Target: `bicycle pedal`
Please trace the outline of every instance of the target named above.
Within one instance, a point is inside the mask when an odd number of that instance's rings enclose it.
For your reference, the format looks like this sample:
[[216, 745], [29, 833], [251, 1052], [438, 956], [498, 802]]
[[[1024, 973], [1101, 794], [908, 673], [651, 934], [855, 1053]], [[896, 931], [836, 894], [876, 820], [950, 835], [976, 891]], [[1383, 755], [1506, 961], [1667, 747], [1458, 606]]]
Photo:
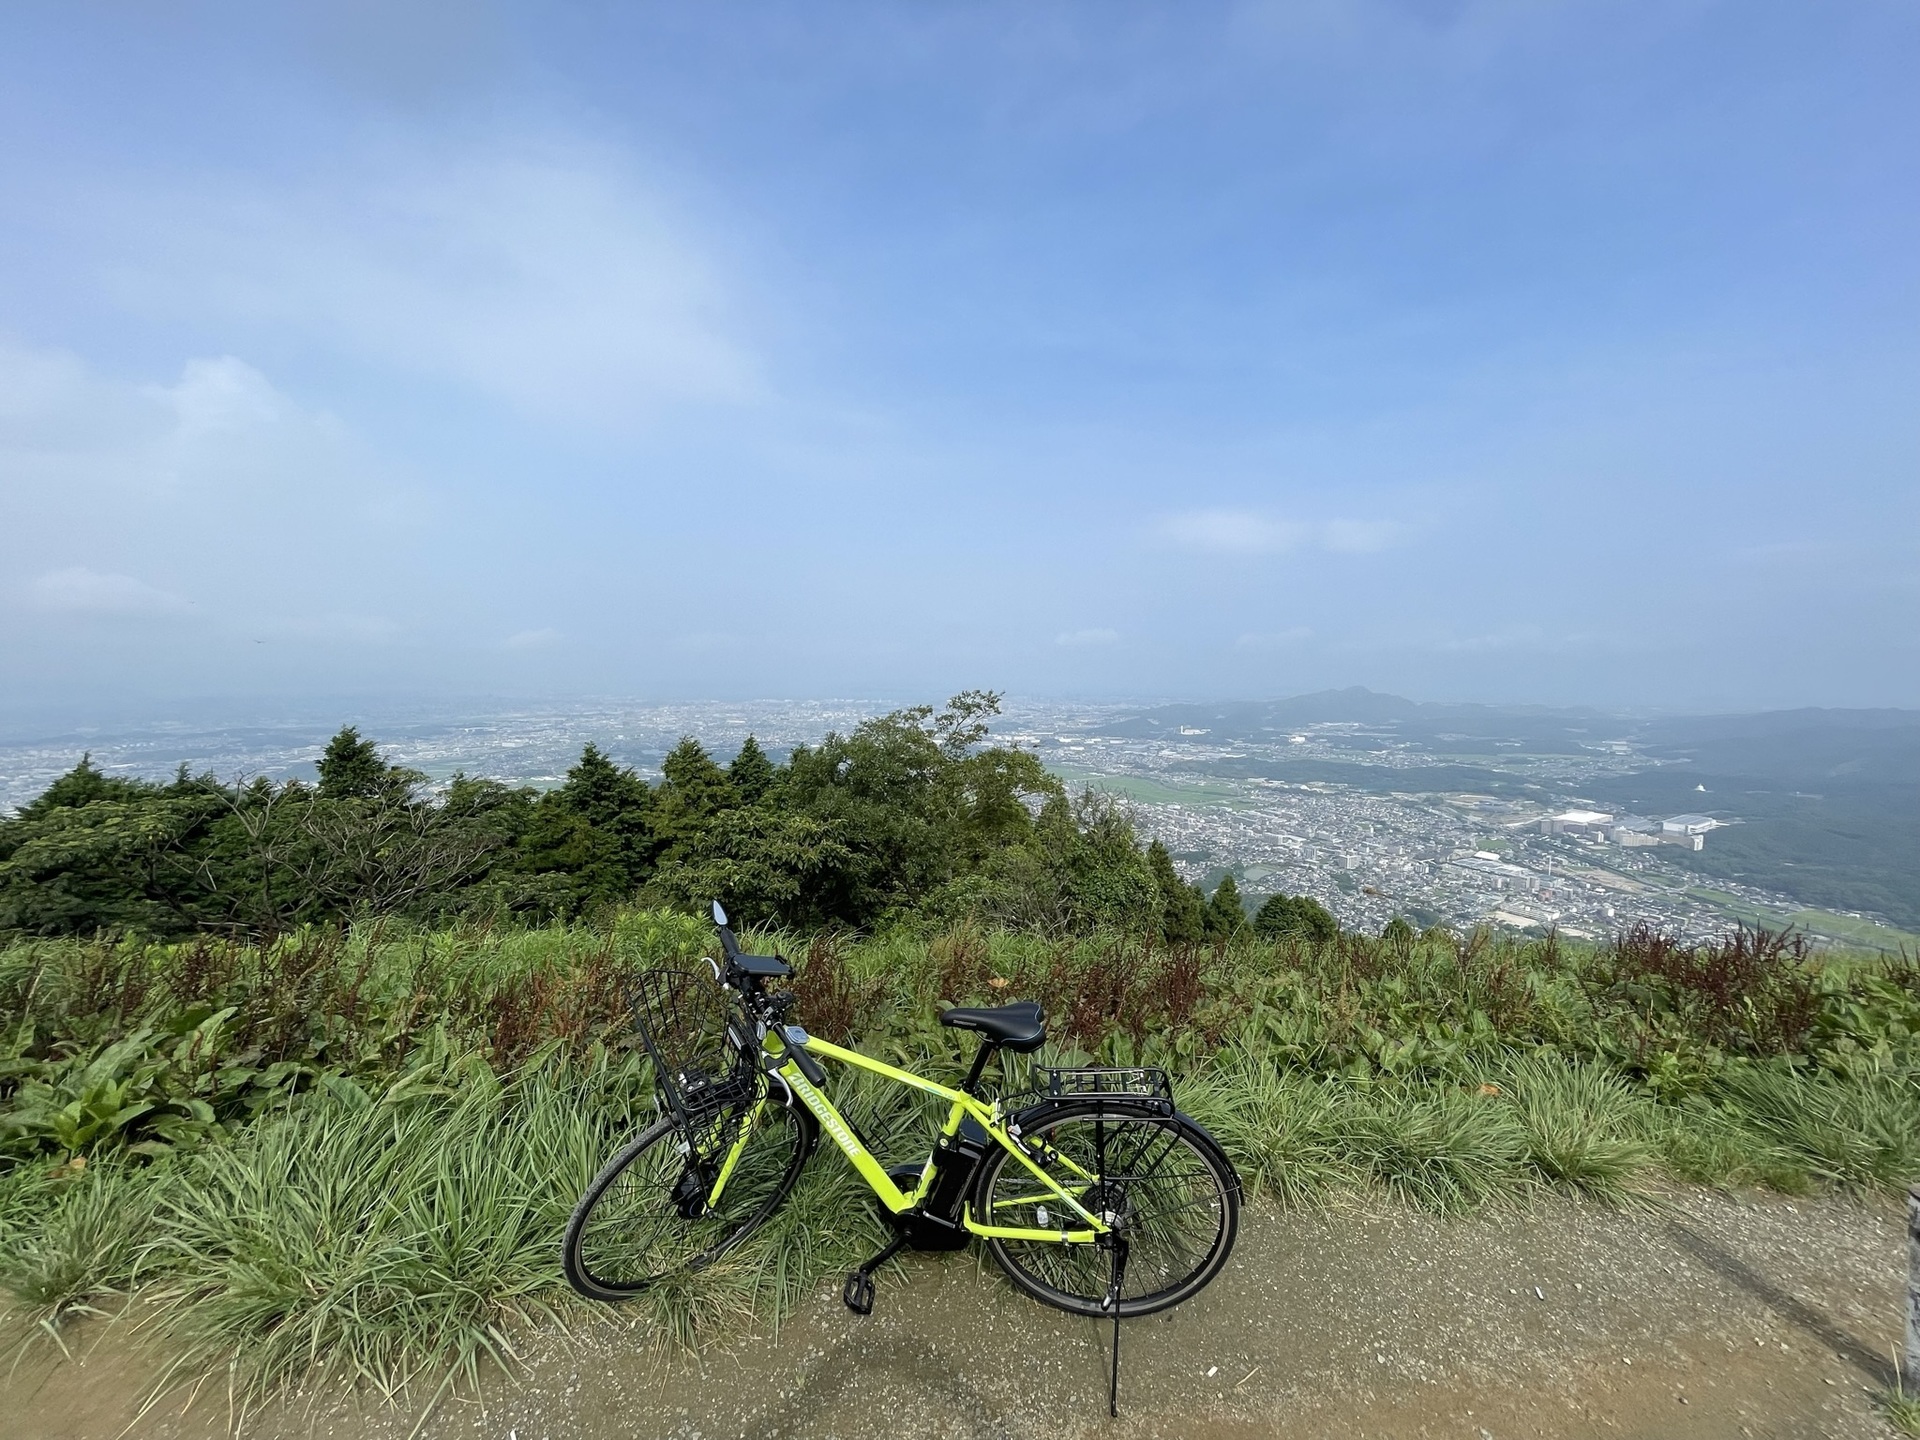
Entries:
[[866, 1316], [872, 1313], [876, 1290], [872, 1275], [863, 1271], [855, 1271], [848, 1275], [843, 1288], [843, 1304], [855, 1314]]

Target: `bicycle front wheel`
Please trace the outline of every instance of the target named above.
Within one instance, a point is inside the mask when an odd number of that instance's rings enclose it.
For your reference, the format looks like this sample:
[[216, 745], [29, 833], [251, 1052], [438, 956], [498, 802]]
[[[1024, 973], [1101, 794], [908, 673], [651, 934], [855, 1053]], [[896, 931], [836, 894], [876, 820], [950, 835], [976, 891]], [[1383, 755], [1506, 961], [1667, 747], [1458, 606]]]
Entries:
[[709, 1201], [734, 1148], [732, 1140], [705, 1155], [687, 1143], [683, 1132], [669, 1117], [646, 1130], [611, 1160], [589, 1186], [569, 1222], [563, 1245], [563, 1268], [569, 1284], [588, 1299], [626, 1300], [669, 1278], [705, 1268], [739, 1245], [773, 1214], [792, 1189], [816, 1142], [817, 1124], [809, 1113], [767, 1096], [743, 1119], [746, 1134], [716, 1199]]
[[[1107, 1220], [1127, 1241], [1127, 1259], [1119, 1297], [1119, 1312], [1124, 1318], [1150, 1314], [1183, 1302], [1208, 1284], [1226, 1262], [1237, 1233], [1241, 1185], [1229, 1159], [1209, 1134], [1191, 1119], [1120, 1101], [1066, 1102], [1022, 1118], [1022, 1135], [1048, 1175], [1089, 1211]], [[988, 1237], [988, 1249], [1016, 1286], [1044, 1303], [1075, 1314], [1103, 1316], [1113, 1275], [1111, 1251], [1103, 1246]], [[1011, 1153], [998, 1149], [983, 1165], [973, 1203], [976, 1218], [996, 1226], [1041, 1229], [1073, 1228], [1081, 1223]]]

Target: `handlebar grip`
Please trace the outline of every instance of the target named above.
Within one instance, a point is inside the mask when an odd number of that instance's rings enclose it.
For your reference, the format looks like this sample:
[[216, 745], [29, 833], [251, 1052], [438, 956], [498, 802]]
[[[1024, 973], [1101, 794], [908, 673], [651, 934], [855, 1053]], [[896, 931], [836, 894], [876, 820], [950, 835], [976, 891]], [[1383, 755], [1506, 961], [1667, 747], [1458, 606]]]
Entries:
[[819, 1062], [805, 1049], [804, 1040], [805, 1031], [800, 1031], [803, 1038], [800, 1042], [793, 1039], [790, 1032], [800, 1028], [796, 1026], [783, 1026], [778, 1030], [787, 1056], [792, 1058], [806, 1079], [817, 1088], [826, 1084], [826, 1072]]
[[810, 1083], [817, 1087], [825, 1086], [826, 1081], [826, 1072], [816, 1059], [802, 1049], [792, 1049], [791, 1053], [802, 1072]]

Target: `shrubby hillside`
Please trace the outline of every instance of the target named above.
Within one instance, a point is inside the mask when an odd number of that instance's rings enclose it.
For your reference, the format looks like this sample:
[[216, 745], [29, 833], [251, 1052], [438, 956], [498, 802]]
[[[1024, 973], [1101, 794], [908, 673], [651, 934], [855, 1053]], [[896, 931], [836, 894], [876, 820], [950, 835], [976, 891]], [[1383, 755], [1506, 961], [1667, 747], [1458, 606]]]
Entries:
[[[0, 931], [39, 938], [118, 932], [165, 939], [207, 930], [268, 938], [304, 925], [388, 919], [427, 923], [488, 916], [532, 923], [581, 919], [622, 903], [698, 909], [718, 897], [747, 924], [872, 927], [910, 915], [935, 923], [970, 917], [990, 924], [1060, 932], [1106, 927], [1183, 941], [1230, 933], [1245, 922], [1236, 894], [1207, 898], [1180, 879], [1163, 849], [1141, 846], [1126, 816], [1101, 796], [1072, 798], [1030, 752], [986, 743], [998, 696], [977, 691], [877, 718], [774, 763], [751, 737], [724, 767], [691, 736], [667, 756], [655, 785], [588, 744], [561, 786], [546, 792], [462, 775], [434, 794], [421, 774], [387, 763], [372, 740], [343, 728], [318, 762], [318, 783], [228, 783], [182, 770], [167, 784], [105, 776], [86, 759], [0, 828]], [[1300, 902], [1267, 915], [1268, 930], [1330, 924]]]

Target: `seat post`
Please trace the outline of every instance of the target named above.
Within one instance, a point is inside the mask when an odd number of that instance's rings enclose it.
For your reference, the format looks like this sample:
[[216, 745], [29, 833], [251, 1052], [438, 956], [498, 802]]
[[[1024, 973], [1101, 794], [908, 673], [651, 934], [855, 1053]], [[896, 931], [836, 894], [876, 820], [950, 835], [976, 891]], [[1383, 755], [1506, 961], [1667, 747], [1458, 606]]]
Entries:
[[969, 1095], [977, 1095], [978, 1087], [988, 1062], [1000, 1047], [997, 1043], [984, 1038], [978, 1049], [972, 1066], [963, 1088]]

